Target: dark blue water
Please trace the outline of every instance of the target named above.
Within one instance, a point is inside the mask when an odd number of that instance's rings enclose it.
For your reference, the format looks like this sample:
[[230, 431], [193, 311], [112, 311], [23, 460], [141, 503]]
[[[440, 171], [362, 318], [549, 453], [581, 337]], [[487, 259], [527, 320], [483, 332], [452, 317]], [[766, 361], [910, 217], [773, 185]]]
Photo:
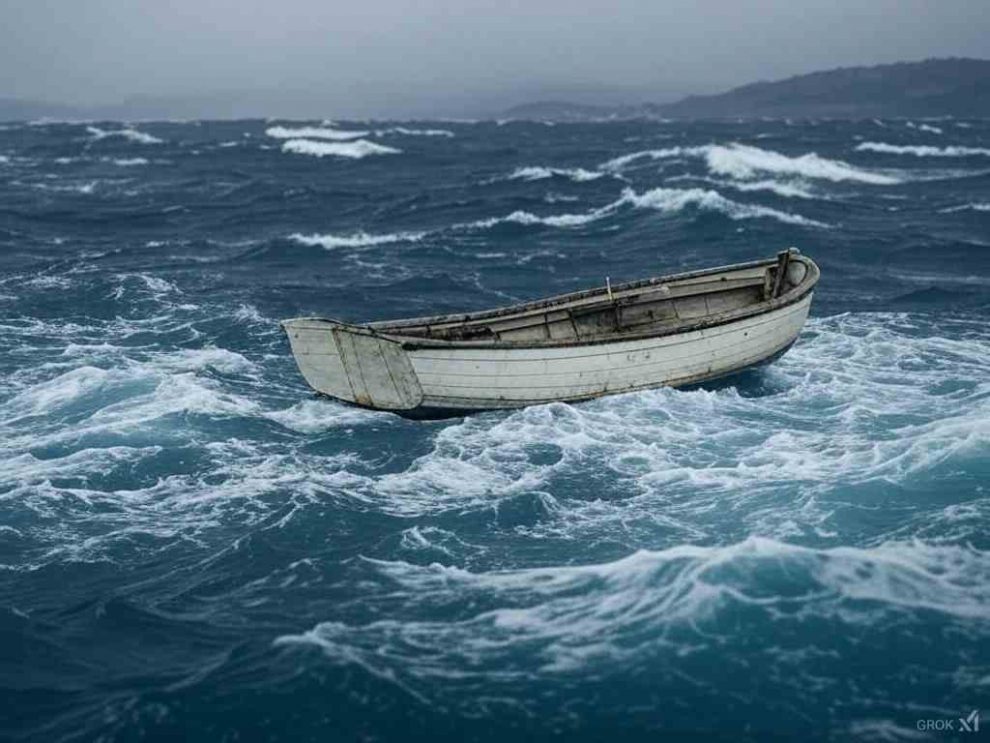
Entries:
[[[493, 741], [633, 739], [946, 739], [917, 731], [919, 719], [955, 719], [990, 703], [990, 121], [541, 124], [203, 122], [4, 125], [0, 131], [0, 736], [20, 740]], [[424, 424], [316, 399], [297, 373], [276, 321], [309, 314], [367, 320], [471, 309], [665, 272], [765, 257], [793, 245], [823, 268], [810, 319], [796, 347], [774, 365], [704, 389], [654, 391]]]

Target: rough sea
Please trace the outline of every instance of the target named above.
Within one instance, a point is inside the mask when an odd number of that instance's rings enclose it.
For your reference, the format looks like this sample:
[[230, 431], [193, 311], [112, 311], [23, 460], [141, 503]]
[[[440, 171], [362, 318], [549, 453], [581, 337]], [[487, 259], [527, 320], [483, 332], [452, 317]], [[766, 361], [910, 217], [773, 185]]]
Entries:
[[[976, 709], [990, 720], [990, 120], [795, 121], [594, 123], [189, 121], [3, 124], [0, 128], [0, 738], [18, 741], [340, 741], [865, 740], [978, 740], [959, 726]], [[766, 257], [793, 246], [815, 259], [823, 271], [808, 323], [793, 350], [772, 365], [696, 389], [653, 391], [421, 423], [315, 397], [295, 368], [278, 320], [308, 314], [363, 321], [475, 309], [646, 276]]]

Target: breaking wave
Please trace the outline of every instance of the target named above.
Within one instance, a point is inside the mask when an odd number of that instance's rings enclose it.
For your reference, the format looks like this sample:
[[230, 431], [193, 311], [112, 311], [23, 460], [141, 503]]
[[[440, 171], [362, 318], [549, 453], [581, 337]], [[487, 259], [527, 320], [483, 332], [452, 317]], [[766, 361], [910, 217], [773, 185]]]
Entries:
[[450, 138], [455, 136], [454, 132], [446, 129], [413, 129], [400, 126], [397, 126], [375, 132], [376, 136], [384, 136], [394, 134], [405, 136], [445, 137]]
[[944, 133], [941, 128], [924, 123], [918, 124], [911, 122], [907, 122], [906, 126], [917, 130], [940, 135]]
[[990, 156], [990, 149], [961, 146], [946, 146], [942, 147], [923, 145], [896, 145], [880, 142], [863, 142], [856, 146], [856, 151], [869, 151], [887, 154], [906, 154], [918, 157], [955, 157]]
[[639, 195], [628, 188], [619, 203], [627, 203], [640, 208], [656, 209], [668, 213], [678, 213], [689, 207], [694, 207], [700, 210], [720, 213], [732, 219], [771, 218], [787, 224], [791, 224], [825, 228], [826, 224], [794, 214], [759, 205], [739, 203], [726, 198], [716, 191], [697, 188], [685, 189], [663, 188], [655, 188]]
[[281, 126], [274, 126], [265, 130], [265, 134], [270, 137], [280, 139], [322, 139], [340, 141], [358, 139], [369, 135], [369, 131], [351, 131], [339, 130], [326, 127], [296, 127], [292, 128]]
[[763, 174], [783, 175], [834, 181], [851, 181], [877, 185], [888, 185], [900, 183], [900, 179], [890, 175], [868, 171], [838, 160], [831, 160], [812, 153], [792, 157], [773, 151], [736, 143], [728, 145], [707, 145], [695, 147], [676, 147], [642, 151], [618, 157], [603, 163], [601, 167], [606, 170], [619, 171], [640, 160], [660, 160], [681, 157], [694, 157], [704, 159], [710, 173], [742, 179], [751, 179]]
[[118, 130], [104, 130], [94, 126], [88, 126], [87, 131], [95, 141], [113, 137], [123, 138], [136, 143], [143, 144], [160, 144], [165, 141], [144, 132], [130, 128], [126, 128]]
[[427, 233], [423, 232], [404, 232], [374, 235], [363, 232], [357, 232], [350, 235], [321, 235], [317, 234], [307, 235], [296, 233], [290, 235], [290, 239], [308, 246], [316, 246], [331, 250], [339, 248], [361, 248], [401, 242], [417, 242], [423, 239]]
[[401, 150], [361, 139], [355, 141], [341, 142], [328, 142], [303, 139], [291, 139], [284, 142], [282, 146], [283, 152], [322, 157], [331, 156], [358, 159], [373, 155], [400, 154]]
[[[990, 452], [990, 344], [979, 336], [956, 341], [932, 335], [933, 326], [907, 315], [844, 315], [810, 321], [798, 344], [766, 372], [771, 394], [748, 396], [736, 389], [681, 391], [665, 389], [608, 398], [583, 405], [555, 404], [533, 407], [492, 418], [474, 417], [441, 430], [431, 451], [400, 473], [351, 480], [347, 488], [352, 497], [398, 515], [413, 516], [450, 510], [483, 509], [540, 493], [526, 532], [575, 538], [629, 538], [630, 524], [642, 518], [644, 533], [655, 533], [657, 514], [663, 514], [664, 532], [674, 541], [732, 538], [732, 534], [845, 540], [842, 512], [870, 484], [917, 487], [948, 472], [965, 468]], [[976, 538], [981, 509], [965, 514], [951, 507], [892, 521], [877, 539], [893, 539], [900, 533]], [[600, 472], [585, 484], [593, 499], [560, 501], [571, 472]], [[741, 514], [729, 533], [718, 515], [728, 497]], [[841, 503], [822, 497], [826, 493], [846, 493]], [[964, 333], [978, 330], [978, 322], [959, 327]]]
[[525, 225], [542, 225], [554, 227], [579, 227], [608, 217], [627, 207], [655, 210], [670, 214], [680, 213], [689, 208], [721, 214], [732, 219], [771, 218], [787, 224], [824, 228], [829, 225], [798, 215], [763, 206], [732, 201], [716, 191], [697, 188], [683, 189], [661, 187], [638, 193], [627, 187], [618, 199], [604, 206], [581, 213], [540, 216], [520, 210], [503, 217], [491, 218], [477, 221], [465, 226], [489, 228], [499, 224], [510, 223]]
[[801, 181], [785, 181], [764, 180], [748, 182], [720, 182], [719, 185], [728, 187], [745, 192], [769, 191], [779, 196], [787, 198], [818, 199], [822, 198], [811, 191], [808, 185]]
[[980, 212], [990, 212], [990, 203], [971, 203], [939, 210], [943, 213], [950, 213], [970, 210]]
[[146, 158], [137, 157], [133, 158], [109, 158], [108, 161], [119, 167], [131, 167], [147, 165], [149, 162]]
[[576, 182], [586, 182], [599, 179], [609, 174], [599, 171], [591, 171], [581, 168], [558, 168], [535, 166], [517, 168], [508, 178], [512, 180], [521, 180], [532, 181], [548, 179], [557, 177], [567, 179]]
[[[649, 671], [654, 683], [685, 682], [676, 672], [655, 671], [685, 651], [695, 653], [700, 661], [747, 672], [748, 654], [719, 660], [719, 647], [729, 616], [744, 622], [744, 631], [787, 638], [812, 617], [821, 630], [811, 642], [814, 649], [828, 654], [835, 636], [861, 632], [863, 614], [871, 616], [872, 633], [881, 636], [887, 623], [940, 614], [961, 628], [982, 626], [990, 606], [990, 553], [963, 547], [894, 542], [871, 548], [810, 549], [771, 539], [753, 537], [725, 546], [680, 546], [658, 551], [642, 550], [615, 561], [588, 565], [474, 572], [437, 563], [420, 565], [398, 560], [368, 560], [366, 566], [368, 620], [364, 623], [325, 621], [306, 632], [278, 637], [274, 643], [284, 646], [312, 645], [322, 650], [332, 662], [356, 666], [428, 702], [450, 701], [457, 691], [479, 685], [528, 705], [525, 683], [546, 675], [563, 680], [593, 672], [597, 678], [627, 678]], [[811, 676], [802, 654], [775, 653], [759, 657], [778, 676]], [[409, 546], [422, 549], [446, 534], [408, 534]], [[404, 607], [403, 619], [375, 618], [380, 613], [394, 614], [397, 602]]]

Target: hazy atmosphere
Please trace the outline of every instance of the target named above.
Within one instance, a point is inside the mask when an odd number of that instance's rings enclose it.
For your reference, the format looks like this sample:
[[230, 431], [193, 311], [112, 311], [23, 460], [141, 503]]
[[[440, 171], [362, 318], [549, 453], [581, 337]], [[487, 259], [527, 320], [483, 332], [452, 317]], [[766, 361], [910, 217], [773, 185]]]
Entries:
[[415, 743], [986, 742], [990, 710], [990, 0], [837, 0], [0, 0], [0, 742], [37, 743]]
[[11, 0], [0, 5], [0, 96], [81, 105], [111, 105], [138, 96], [209, 100], [235, 114], [372, 116], [479, 115], [534, 98], [561, 97], [580, 102], [607, 103], [670, 100], [686, 94], [712, 92], [755, 80], [776, 78], [832, 67], [934, 57], [990, 55], [990, 24], [984, 0], [939, 3], [916, 0], [830, 0], [798, 4], [785, 0], [745, 0], [741, 2], [697, 2], [693, 0], [541, 0], [524, 2], [499, 0], [371, 0], [354, 4], [311, 0], [173, 0], [167, 3], [136, 3], [125, 0]]

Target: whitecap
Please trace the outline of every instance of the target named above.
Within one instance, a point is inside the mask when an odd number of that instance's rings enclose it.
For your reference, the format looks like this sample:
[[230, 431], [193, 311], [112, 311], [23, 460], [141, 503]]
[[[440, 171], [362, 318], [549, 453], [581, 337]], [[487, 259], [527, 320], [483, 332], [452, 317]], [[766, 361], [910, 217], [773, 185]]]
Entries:
[[619, 202], [616, 202], [607, 206], [584, 213], [541, 216], [522, 210], [518, 210], [503, 217], [495, 217], [476, 221], [464, 226], [470, 228], [489, 228], [502, 224], [516, 224], [530, 226], [540, 225], [565, 228], [582, 226], [602, 218], [614, 212]]
[[306, 235], [299, 233], [295, 233], [289, 236], [292, 240], [307, 246], [318, 246], [330, 250], [341, 248], [358, 248], [369, 247], [400, 242], [417, 242], [423, 239], [427, 233], [423, 232], [403, 232], [384, 234], [371, 234], [360, 231], [348, 235], [316, 234]]
[[39, 190], [55, 192], [76, 193], [89, 195], [95, 192], [100, 182], [96, 180], [86, 182], [69, 184], [51, 185], [44, 183], [32, 183], [31, 187]]
[[990, 203], [985, 203], [980, 202], [976, 203], [970, 203], [938, 210], [942, 213], [951, 213], [969, 210], [981, 212], [990, 212]]
[[376, 136], [381, 136], [395, 134], [406, 136], [443, 137], [450, 138], [455, 136], [453, 131], [442, 129], [415, 129], [398, 126], [375, 132]]
[[[376, 503], [383, 511], [404, 515], [485, 508], [504, 498], [551, 489], [555, 478], [589, 470], [608, 474], [589, 486], [602, 500], [572, 500], [554, 519], [530, 530], [574, 538], [615, 532], [627, 540], [630, 521], [645, 519], [646, 539], [655, 539], [655, 520], [663, 514], [665, 530], [682, 539], [705, 539], [709, 515], [728, 502], [745, 514], [738, 525], [740, 533], [791, 534], [796, 522], [802, 531], [829, 530], [832, 505], [816, 501], [816, 494], [854, 491], [861, 483], [912, 484], [936, 476], [990, 449], [990, 350], [979, 322], [965, 326], [977, 336], [959, 341], [928, 335], [906, 315], [846, 315], [810, 320], [796, 347], [762, 374], [777, 392], [751, 398], [732, 388], [683, 391], [664, 389], [611, 397], [583, 405], [552, 404], [527, 408], [497, 417], [476, 416], [442, 428], [429, 452], [403, 471], [353, 482], [348, 493]], [[557, 453], [533, 460], [533, 451]]]
[[576, 202], [580, 200], [578, 196], [554, 193], [548, 193], [544, 195], [543, 200], [547, 203], [551, 204], [560, 203], [569, 203]]
[[877, 185], [894, 184], [900, 182], [897, 178], [860, 169], [841, 161], [824, 158], [812, 152], [795, 157], [790, 157], [777, 152], [740, 144], [733, 144], [728, 146], [710, 145], [701, 149], [710, 171], [738, 178], [753, 178], [759, 173], [770, 173], [836, 181], [853, 181]]
[[266, 128], [265, 134], [270, 137], [280, 139], [320, 139], [346, 141], [368, 136], [371, 132], [365, 131], [348, 131], [335, 129], [327, 127], [298, 127], [292, 128], [280, 126]]
[[565, 178], [574, 182], [586, 182], [596, 180], [609, 175], [600, 171], [591, 171], [581, 168], [557, 168], [537, 166], [519, 167], [508, 176], [508, 180], [522, 180], [531, 181], [547, 179], [556, 177]]
[[602, 163], [601, 167], [606, 170], [612, 170], [616, 171], [621, 170], [626, 167], [635, 162], [643, 160], [657, 160], [677, 157], [683, 154], [689, 149], [699, 149], [693, 148], [672, 147], [668, 148], [638, 151], [614, 158]]
[[465, 225], [469, 228], [490, 228], [500, 224], [510, 223], [531, 226], [539, 225], [564, 228], [579, 227], [610, 216], [625, 206], [654, 209], [668, 213], [678, 213], [691, 206], [704, 211], [714, 211], [733, 219], [762, 218], [772, 218], [785, 223], [805, 226], [824, 227], [829, 225], [794, 214], [758, 205], [735, 202], [712, 190], [698, 189], [657, 188], [640, 194], [627, 187], [620, 198], [604, 206], [580, 213], [540, 216], [524, 210], [518, 210], [506, 216], [484, 219]]
[[117, 137], [124, 138], [136, 143], [145, 144], [162, 144], [163, 140], [146, 133], [130, 128], [126, 128], [118, 130], [104, 130], [94, 126], [88, 126], [87, 131], [94, 140], [100, 140], [111, 137]]
[[858, 145], [855, 149], [859, 151], [869, 151], [886, 154], [905, 154], [917, 157], [955, 157], [990, 156], [990, 149], [951, 145], [942, 147], [925, 145], [897, 145], [880, 142], [865, 142]]
[[668, 213], [678, 213], [689, 207], [720, 213], [734, 220], [756, 218], [771, 218], [787, 224], [818, 227], [827, 227], [828, 225], [802, 216], [759, 205], [739, 203], [726, 198], [716, 191], [697, 188], [686, 189], [666, 188], [661, 187], [639, 194], [630, 189], [626, 189], [619, 203], [627, 203], [639, 208], [655, 209]]
[[325, 142], [303, 139], [292, 139], [283, 143], [282, 152], [308, 155], [319, 157], [331, 156], [358, 159], [371, 155], [399, 154], [401, 150], [361, 139], [347, 142]]
[[332, 429], [370, 424], [391, 424], [399, 419], [393, 414], [346, 406], [340, 403], [327, 400], [305, 400], [285, 409], [265, 413], [264, 417], [294, 431], [308, 434], [317, 433]]
[[[684, 687], [683, 671], [663, 661], [677, 653], [712, 647], [713, 638], [724, 638], [726, 621], [746, 615], [748, 627], [757, 626], [778, 636], [790, 636], [811, 621], [828, 634], [879, 632], [895, 623], [913, 623], [934, 615], [976, 628], [990, 610], [990, 553], [964, 547], [895, 542], [871, 548], [847, 547], [812, 549], [773, 539], [753, 537], [719, 547], [686, 545], [656, 551], [640, 550], [614, 561], [580, 565], [473, 571], [434, 562], [424, 566], [400, 560], [368, 560], [362, 602], [371, 606], [365, 622], [329, 620], [301, 632], [277, 637], [276, 646], [309, 646], [321, 649], [332, 663], [360, 668], [422, 700], [447, 706], [471, 704], [467, 691], [480, 688], [524, 706], [530, 703], [526, 682], [538, 677], [561, 680], [605, 675], [620, 678], [648, 672], [654, 684]], [[761, 659], [780, 677], [803, 672], [801, 655], [773, 654]], [[435, 546], [440, 535], [405, 532], [402, 545], [413, 552]], [[746, 659], [729, 662], [748, 666]]]
[[915, 124], [912, 122], [907, 122], [906, 126], [917, 130], [940, 135], [944, 133], [941, 128], [923, 123], [919, 124]]
[[105, 159], [106, 162], [110, 162], [115, 165], [121, 167], [131, 167], [147, 165], [150, 162], [145, 158], [137, 157], [135, 158], [109, 158]]
[[824, 158], [813, 152], [794, 157], [777, 152], [737, 143], [726, 145], [706, 145], [694, 147], [676, 147], [637, 152], [618, 157], [603, 163], [601, 167], [607, 170], [620, 170], [639, 160], [645, 159], [654, 160], [681, 157], [694, 157], [704, 159], [710, 172], [739, 179], [752, 179], [763, 173], [829, 180], [837, 182], [850, 181], [879, 185], [897, 184], [901, 181], [893, 176], [865, 170], [841, 161]]
[[819, 199], [809, 188], [807, 184], [801, 181], [786, 181], [762, 180], [761, 181], [719, 182], [718, 185], [745, 192], [768, 191], [783, 197], [788, 198]]

